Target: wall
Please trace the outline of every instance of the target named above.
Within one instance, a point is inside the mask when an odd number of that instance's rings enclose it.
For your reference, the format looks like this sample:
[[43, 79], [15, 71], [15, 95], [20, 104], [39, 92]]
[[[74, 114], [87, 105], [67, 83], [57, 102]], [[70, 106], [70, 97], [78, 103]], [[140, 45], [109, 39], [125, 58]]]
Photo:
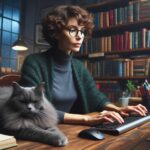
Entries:
[[40, 23], [41, 15], [41, 11], [46, 8], [49, 7], [50, 7], [63, 4], [70, 4], [74, 1], [70, 0], [25, 0], [24, 3], [24, 5], [25, 11], [23, 12], [24, 16], [23, 30], [23, 34], [27, 43], [29, 47], [29, 49], [28, 53], [38, 52], [42, 49], [45, 49], [45, 47], [38, 45], [35, 44], [35, 25], [39, 23]]

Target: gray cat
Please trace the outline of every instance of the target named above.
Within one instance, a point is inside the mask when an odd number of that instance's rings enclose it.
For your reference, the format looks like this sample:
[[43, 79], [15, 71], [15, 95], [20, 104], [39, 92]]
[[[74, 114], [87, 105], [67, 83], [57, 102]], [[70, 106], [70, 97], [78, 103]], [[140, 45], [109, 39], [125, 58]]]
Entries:
[[56, 146], [63, 146], [67, 144], [68, 140], [64, 134], [56, 127], [58, 121], [57, 117], [57, 113], [52, 104], [48, 101], [44, 95], [44, 83], [39, 84], [37, 87], [23, 87], [18, 84], [14, 81], [13, 86], [7, 87], [0, 87], [0, 128], [2, 133], [14, 135], [15, 137], [20, 139], [36, 141]]

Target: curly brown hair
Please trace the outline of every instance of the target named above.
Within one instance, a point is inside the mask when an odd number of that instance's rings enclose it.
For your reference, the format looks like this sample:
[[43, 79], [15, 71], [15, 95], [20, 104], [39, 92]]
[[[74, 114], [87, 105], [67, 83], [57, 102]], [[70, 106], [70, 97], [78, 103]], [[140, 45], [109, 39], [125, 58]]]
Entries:
[[78, 6], [76, 6], [70, 5], [72, 6], [65, 5], [61, 5], [54, 8], [49, 12], [43, 20], [42, 23], [43, 31], [42, 29], [43, 35], [43, 36], [48, 43], [50, 43], [50, 45], [55, 46], [57, 45], [57, 39], [55, 37], [56, 34], [61, 32], [67, 25], [68, 22], [70, 18], [76, 18], [78, 22], [79, 25], [85, 25], [83, 26], [87, 29], [88, 35], [91, 35], [94, 25], [93, 21], [93, 17], [91, 13], [88, 12], [84, 9]]

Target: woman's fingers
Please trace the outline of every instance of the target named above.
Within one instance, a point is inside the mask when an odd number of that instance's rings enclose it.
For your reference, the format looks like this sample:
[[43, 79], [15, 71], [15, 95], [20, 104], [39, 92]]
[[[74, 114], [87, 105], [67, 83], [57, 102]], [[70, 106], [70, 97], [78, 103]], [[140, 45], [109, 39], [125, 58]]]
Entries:
[[142, 116], [145, 116], [147, 112], [147, 111], [146, 107], [140, 104], [139, 104], [135, 106], [127, 106], [127, 107], [122, 109], [121, 112], [126, 112], [124, 113], [131, 112], [135, 112]]
[[142, 116], [145, 116], [147, 112], [146, 110], [145, 112], [145, 109], [143, 105], [139, 104], [140, 105], [133, 106], [129, 106], [129, 109], [135, 112], [136, 112]]
[[135, 106], [128, 106], [124, 108], [123, 107], [120, 111], [120, 115], [118, 112], [112, 111], [107, 111], [105, 110], [103, 111], [99, 114], [93, 115], [95, 116], [90, 116], [86, 123], [91, 125], [98, 124], [104, 122], [108, 122], [113, 123], [115, 121], [119, 122], [120, 124], [124, 123], [124, 119], [120, 116], [122, 115], [125, 116], [129, 116], [129, 112], [130, 114], [131, 112], [140, 114], [141, 116], [145, 116], [147, 112], [147, 109], [145, 108], [146, 107], [140, 104], [139, 104]]
[[144, 106], [140, 104], [138, 104], [137, 107], [145, 114], [148, 112], [145, 106]]
[[129, 115], [129, 113], [122, 111], [119, 113], [123, 116], [128, 117]]
[[123, 122], [124, 124], [124, 121], [122, 117], [121, 117], [119, 113], [112, 111], [104, 111], [106, 112], [102, 112], [101, 115], [103, 117], [105, 117], [110, 118], [106, 121], [110, 121], [108, 120], [111, 119], [110, 122], [112, 122], [111, 120], [113, 119], [113, 121], [115, 120], [122, 124]]
[[148, 112], [147, 108], [144, 106], [140, 104], [138, 105], [146, 112]]
[[109, 114], [111, 115], [110, 116], [117, 121], [122, 124], [123, 122], [124, 124], [124, 121], [122, 117], [121, 117], [119, 113], [113, 112]]

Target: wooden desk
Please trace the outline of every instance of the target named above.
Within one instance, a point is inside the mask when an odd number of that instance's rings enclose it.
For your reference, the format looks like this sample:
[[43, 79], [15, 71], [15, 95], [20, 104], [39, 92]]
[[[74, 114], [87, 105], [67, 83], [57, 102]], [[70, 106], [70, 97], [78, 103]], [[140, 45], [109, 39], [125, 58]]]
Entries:
[[55, 147], [44, 144], [39, 143], [35, 142], [23, 141], [19, 140], [17, 141], [18, 145], [17, 147], [11, 148], [11, 150], [132, 150], [149, 150], [150, 148], [150, 140], [149, 142], [146, 140], [149, 136], [150, 138], [150, 122], [147, 123], [141, 126], [127, 132], [118, 136], [116, 136], [105, 134], [105, 139], [103, 140], [95, 141], [86, 139], [82, 139], [78, 137], [77, 136], [80, 131], [86, 128], [88, 128], [87, 126], [69, 125], [59, 125], [59, 127], [67, 136], [69, 140], [69, 144], [67, 146], [63, 147]]

